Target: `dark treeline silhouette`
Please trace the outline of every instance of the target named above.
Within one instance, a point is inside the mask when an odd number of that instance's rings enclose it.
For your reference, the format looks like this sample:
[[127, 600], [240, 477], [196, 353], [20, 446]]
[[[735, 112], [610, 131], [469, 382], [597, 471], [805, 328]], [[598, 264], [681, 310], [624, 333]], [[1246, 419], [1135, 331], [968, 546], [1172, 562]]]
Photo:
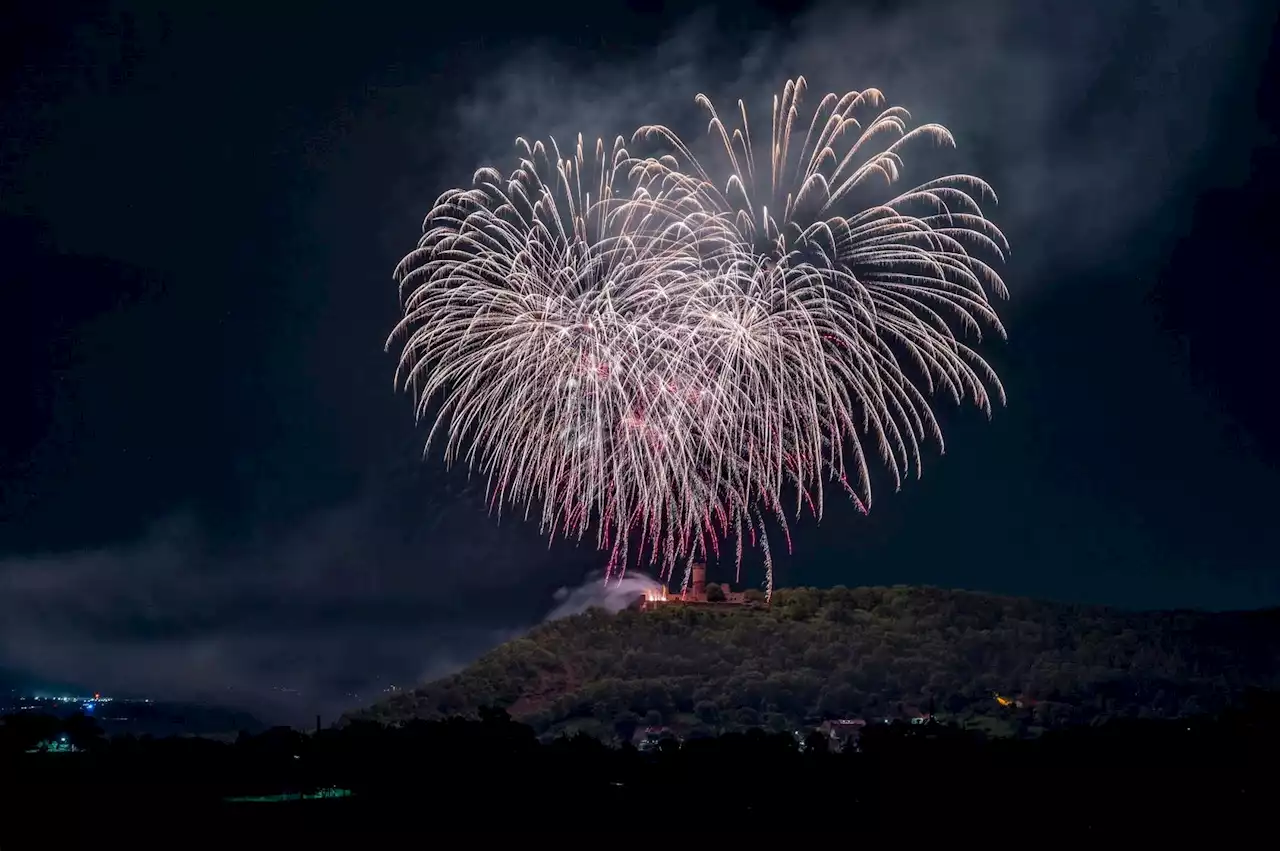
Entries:
[[[101, 738], [87, 720], [9, 716], [0, 729], [0, 745], [12, 812], [75, 812], [58, 830], [93, 829], [123, 841], [148, 828], [241, 832], [287, 825], [290, 830], [334, 831], [340, 828], [385, 833], [566, 831], [581, 827], [639, 830], [808, 832], [893, 831], [904, 837], [925, 833], [1000, 840], [1010, 828], [1035, 828], [1044, 842], [1069, 832], [1108, 837], [1118, 828], [1141, 829], [1146, 836], [1185, 836], [1190, 829], [1210, 829], [1219, 837], [1260, 827], [1274, 805], [1276, 756], [1280, 756], [1280, 698], [1256, 692], [1240, 707], [1211, 716], [1174, 720], [1123, 720], [1047, 733], [1035, 740], [997, 739], [942, 723], [870, 725], [856, 747], [833, 748], [827, 735], [813, 730], [807, 737], [757, 730], [683, 742], [668, 738], [646, 753], [579, 735], [541, 744], [533, 730], [498, 710], [483, 710], [479, 717], [410, 722], [394, 728], [363, 721], [310, 734], [280, 727], [230, 743], [194, 738]], [[321, 790], [342, 790], [348, 797], [281, 802], [226, 802], [231, 797], [315, 794]], [[11, 818], [0, 829], [0, 848], [31, 824]], [[181, 825], [175, 820], [185, 812], [200, 818]]]

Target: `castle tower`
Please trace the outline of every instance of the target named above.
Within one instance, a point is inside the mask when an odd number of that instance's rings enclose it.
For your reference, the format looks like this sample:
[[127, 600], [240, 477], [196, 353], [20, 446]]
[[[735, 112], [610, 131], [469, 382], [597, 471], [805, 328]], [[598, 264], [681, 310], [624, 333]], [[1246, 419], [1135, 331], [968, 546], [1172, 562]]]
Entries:
[[692, 586], [691, 590], [693, 599], [697, 600], [701, 600], [705, 599], [706, 591], [706, 565], [702, 562], [696, 562], [692, 567]]

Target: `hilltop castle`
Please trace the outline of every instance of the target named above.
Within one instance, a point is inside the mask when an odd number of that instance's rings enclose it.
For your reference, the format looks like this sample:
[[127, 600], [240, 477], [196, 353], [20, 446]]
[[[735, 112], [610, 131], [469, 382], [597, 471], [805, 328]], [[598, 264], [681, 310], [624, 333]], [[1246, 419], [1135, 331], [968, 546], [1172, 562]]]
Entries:
[[693, 566], [690, 586], [685, 592], [670, 592], [666, 585], [656, 589], [647, 590], [639, 601], [641, 610], [651, 610], [664, 605], [708, 605], [712, 606], [731, 605], [742, 605], [748, 602], [745, 593], [740, 591], [731, 591], [727, 586], [711, 585], [712, 591], [709, 599], [706, 578], [706, 566], [704, 562], [696, 562]]

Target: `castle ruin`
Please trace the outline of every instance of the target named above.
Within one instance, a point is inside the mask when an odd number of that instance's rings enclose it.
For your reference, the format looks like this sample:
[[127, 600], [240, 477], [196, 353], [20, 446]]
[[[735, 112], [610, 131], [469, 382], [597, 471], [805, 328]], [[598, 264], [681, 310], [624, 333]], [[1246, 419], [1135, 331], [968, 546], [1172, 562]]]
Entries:
[[690, 585], [685, 591], [671, 592], [666, 585], [645, 591], [639, 604], [642, 610], [650, 610], [666, 605], [702, 605], [709, 606], [742, 605], [748, 602], [745, 592], [730, 590], [727, 584], [719, 586], [722, 599], [709, 600], [707, 595], [706, 566], [705, 562], [697, 562], [692, 565]]

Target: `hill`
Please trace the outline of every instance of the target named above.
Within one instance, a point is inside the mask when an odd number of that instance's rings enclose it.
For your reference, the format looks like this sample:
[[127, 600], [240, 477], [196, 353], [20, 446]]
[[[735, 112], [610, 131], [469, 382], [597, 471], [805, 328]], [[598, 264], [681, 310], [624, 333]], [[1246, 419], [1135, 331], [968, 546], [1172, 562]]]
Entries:
[[580, 731], [607, 738], [629, 738], [637, 725], [667, 725], [686, 735], [703, 735], [759, 726], [785, 731], [826, 718], [901, 719], [927, 711], [998, 734], [1035, 733], [1047, 728], [1119, 717], [1174, 717], [1216, 711], [1239, 700], [1248, 688], [1280, 688], [1280, 611], [1230, 613], [1136, 612], [930, 588], [847, 588], [779, 590], [770, 608], [729, 607], [716, 609], [671, 606], [650, 612], [627, 610], [615, 615], [599, 610], [541, 625], [526, 636], [497, 647], [463, 671], [345, 716], [340, 723], [365, 720], [393, 723], [476, 713], [482, 706], [501, 706], [544, 736]]

